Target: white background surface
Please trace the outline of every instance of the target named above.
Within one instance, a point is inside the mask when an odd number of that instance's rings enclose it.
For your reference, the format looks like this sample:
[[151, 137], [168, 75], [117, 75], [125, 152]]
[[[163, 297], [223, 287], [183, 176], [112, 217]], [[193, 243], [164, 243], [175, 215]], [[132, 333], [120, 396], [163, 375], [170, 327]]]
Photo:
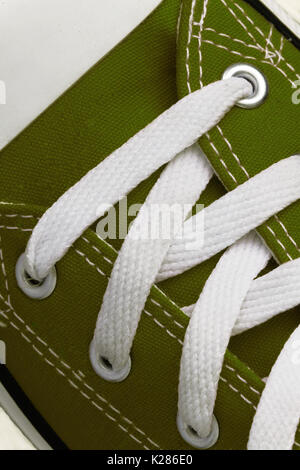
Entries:
[[[0, 149], [4, 145], [98, 60], [134, 28], [161, 0], [154, 0], [77, 0], [1, 0], [0, 5], [0, 80], [5, 80], [7, 84], [7, 104], [0, 107]], [[33, 449], [31, 445], [0, 408], [0, 450], [9, 449]], [[276, 0], [287, 10], [300, 22], [300, 0]]]
[[160, 0], [2, 0], [0, 4], [0, 79], [5, 82], [7, 96], [6, 105], [0, 105], [0, 149], [4, 146], [43, 110], [124, 37], [150, 13], [153, 8], [159, 4]]
[[291, 13], [291, 14], [300, 24], [300, 0], [277, 0], [278, 3], [284, 8]]

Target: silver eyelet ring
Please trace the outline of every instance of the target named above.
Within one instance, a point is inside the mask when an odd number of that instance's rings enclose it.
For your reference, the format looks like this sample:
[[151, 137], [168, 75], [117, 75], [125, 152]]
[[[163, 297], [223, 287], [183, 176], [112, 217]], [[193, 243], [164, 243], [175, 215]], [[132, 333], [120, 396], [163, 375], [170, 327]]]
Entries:
[[15, 270], [15, 274], [18, 286], [28, 297], [39, 300], [44, 299], [51, 295], [55, 288], [57, 279], [57, 276], [55, 267], [52, 268], [49, 273], [44, 280], [40, 281], [31, 278], [29, 274], [26, 272], [25, 265], [25, 254], [23, 253], [18, 259]]
[[223, 79], [226, 79], [234, 77], [238, 77], [246, 79], [252, 85], [253, 91], [252, 95], [237, 102], [236, 105], [243, 108], [250, 109], [260, 106], [264, 102], [268, 95], [269, 89], [267, 80], [264, 74], [259, 70], [255, 67], [246, 63], [237, 63], [228, 67], [223, 74]]
[[204, 438], [200, 437], [194, 429], [183, 421], [179, 413], [178, 412], [177, 419], [177, 427], [180, 434], [183, 439], [190, 445], [195, 448], [200, 449], [207, 449], [213, 446], [217, 442], [219, 435], [219, 426], [217, 421], [214, 415], [213, 416], [211, 432], [208, 436]]
[[121, 382], [125, 380], [128, 376], [130, 372], [131, 368], [131, 361], [130, 356], [125, 366], [121, 369], [115, 370], [107, 359], [103, 357], [99, 356], [98, 352], [97, 352], [94, 340], [90, 343], [89, 353], [90, 361], [93, 368], [97, 375], [107, 381], [112, 382]]

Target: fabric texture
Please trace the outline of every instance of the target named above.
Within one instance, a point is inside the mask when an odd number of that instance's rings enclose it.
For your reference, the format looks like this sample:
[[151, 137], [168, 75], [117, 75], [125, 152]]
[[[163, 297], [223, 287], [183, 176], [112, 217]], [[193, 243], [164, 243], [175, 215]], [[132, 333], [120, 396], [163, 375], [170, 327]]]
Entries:
[[[269, 85], [269, 95], [263, 106], [250, 110], [237, 108], [218, 126], [201, 139], [200, 144], [226, 189], [233, 189], [276, 161], [299, 152], [299, 106], [294, 99], [297, 94], [297, 84], [300, 72], [300, 55], [299, 50], [245, 0], [191, 0], [183, 4], [178, 40], [177, 71], [179, 96], [183, 96], [221, 76], [228, 66], [242, 61], [259, 68], [265, 75]], [[230, 345], [234, 351], [263, 376], [267, 376], [284, 343], [299, 323], [296, 318], [296, 310], [285, 315], [284, 320], [279, 318], [233, 340]], [[273, 252], [275, 259], [281, 263], [298, 257], [300, 252], [299, 227], [299, 203], [295, 203], [268, 220], [257, 230]]]
[[[89, 362], [88, 351], [96, 319], [121, 240], [116, 239], [100, 240], [93, 226], [80, 237], [57, 265], [58, 281], [53, 295], [40, 302], [28, 299], [17, 287], [14, 272], [16, 261], [24, 250], [31, 232], [39, 219], [58, 197], [133, 135], [177, 101], [176, 76], [176, 36], [180, 0], [165, 0], [145, 22], [102, 61], [94, 67], [0, 153], [0, 186], [1, 274], [0, 278], [1, 320], [7, 327], [0, 330], [7, 345], [7, 367], [35, 406], [68, 447], [75, 449], [189, 449], [176, 429], [178, 379], [181, 350], [189, 318], [177, 307], [194, 303], [219, 256], [183, 274], [152, 288], [143, 313], [132, 351], [132, 372], [126, 381], [118, 385], [105, 382], [96, 376]], [[256, 329], [255, 340], [249, 332], [230, 345], [256, 372], [228, 350], [222, 370], [215, 411], [220, 427], [220, 437], [214, 449], [245, 449], [255, 409], [264, 386], [260, 377], [266, 376], [286, 338], [299, 321], [296, 309], [268, 327]], [[238, 110], [234, 110], [226, 125], [227, 130], [241, 124], [238, 140], [240, 146], [254, 149], [259, 141], [268, 148], [276, 136], [278, 161], [297, 152], [294, 138], [283, 142], [287, 123], [286, 118], [277, 126], [271, 121], [274, 105], [259, 117], [251, 119], [247, 131]], [[130, 193], [128, 203], [143, 202], [159, 175], [159, 170]], [[225, 192], [222, 185], [215, 177], [200, 198], [207, 206]], [[229, 60], [213, 53], [203, 73], [215, 70], [218, 76]], [[261, 165], [265, 168], [275, 161], [273, 152], [257, 152], [255, 175]], [[228, 32], [236, 33], [235, 23], [225, 15], [214, 12]], [[191, 1], [184, 0], [180, 33], [185, 36], [184, 21], [188, 21]], [[284, 44], [284, 51], [291, 63], [299, 61], [290, 44]], [[294, 136], [296, 127], [293, 108], [289, 113], [289, 136]], [[279, 109], [282, 114], [287, 102], [277, 93], [274, 101], [280, 101]], [[178, 42], [179, 54], [178, 78], [179, 84], [184, 70], [180, 66], [182, 50]], [[280, 72], [275, 80], [281, 85], [285, 80]], [[257, 130], [257, 122], [264, 122], [264, 132]], [[290, 216], [297, 222], [297, 214], [289, 207]], [[269, 128], [274, 131], [272, 137], [264, 140]], [[300, 447], [299, 430], [294, 447]], [[260, 17], [264, 30], [269, 24]]]

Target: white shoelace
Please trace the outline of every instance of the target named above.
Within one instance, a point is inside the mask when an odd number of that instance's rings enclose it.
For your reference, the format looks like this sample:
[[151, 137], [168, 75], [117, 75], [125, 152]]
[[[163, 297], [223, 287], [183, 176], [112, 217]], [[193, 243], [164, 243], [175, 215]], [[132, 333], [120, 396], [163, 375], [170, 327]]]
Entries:
[[[212, 175], [212, 171], [202, 152], [195, 142], [218, 123], [235, 104], [252, 93], [252, 86], [243, 78], [232, 78], [214, 83], [185, 97], [114, 152], [65, 193], [43, 216], [34, 229], [26, 248], [26, 269], [33, 278], [43, 280], [72, 244], [86, 229], [132, 189], [164, 164], [169, 162], [151, 191], [129, 231], [113, 268], [97, 321], [92, 348], [98, 358], [103, 357], [114, 371], [120, 371], [128, 365], [132, 345], [143, 309], [153, 283], [181, 273], [229, 247], [209, 277], [197, 303], [184, 309], [191, 316], [185, 337], [181, 361], [178, 410], [181, 423], [204, 440], [210, 435], [213, 423], [213, 412], [224, 356], [230, 337], [248, 329], [300, 303], [300, 259], [288, 262], [265, 275], [255, 279], [270, 259], [271, 254], [253, 230], [270, 217], [300, 198], [300, 156], [292, 156], [273, 165], [227, 194], [193, 217], [189, 217], [189, 210], [197, 201]], [[293, 364], [290, 353], [300, 339], [300, 326], [294, 333], [282, 351], [271, 373], [257, 409], [248, 444], [248, 448], [287, 449], [292, 448], [300, 415], [300, 368]], [[143, 239], [137, 235], [149, 221], [149, 208], [154, 204], [174, 204], [185, 205], [181, 217], [171, 218], [172, 232], [182, 234], [169, 238]], [[194, 229], [201, 218], [205, 222], [202, 236]]]

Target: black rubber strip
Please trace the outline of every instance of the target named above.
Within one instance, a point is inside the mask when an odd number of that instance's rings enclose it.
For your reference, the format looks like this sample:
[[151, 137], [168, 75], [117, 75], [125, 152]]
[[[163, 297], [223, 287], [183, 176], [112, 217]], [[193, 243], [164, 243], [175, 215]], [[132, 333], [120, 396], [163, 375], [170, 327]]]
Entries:
[[53, 450], [65, 450], [68, 448], [66, 446], [36, 409], [34, 407], [15, 380], [8, 370], [4, 365], [0, 365], [0, 381], [7, 391], [12, 398], [27, 418], [32, 424], [42, 437], [43, 437]]
[[274, 15], [269, 8], [268, 8], [258, 0], [243, 0], [249, 4], [257, 11], [261, 14], [278, 29], [278, 31], [282, 34], [300, 50], [300, 39], [285, 25]]

